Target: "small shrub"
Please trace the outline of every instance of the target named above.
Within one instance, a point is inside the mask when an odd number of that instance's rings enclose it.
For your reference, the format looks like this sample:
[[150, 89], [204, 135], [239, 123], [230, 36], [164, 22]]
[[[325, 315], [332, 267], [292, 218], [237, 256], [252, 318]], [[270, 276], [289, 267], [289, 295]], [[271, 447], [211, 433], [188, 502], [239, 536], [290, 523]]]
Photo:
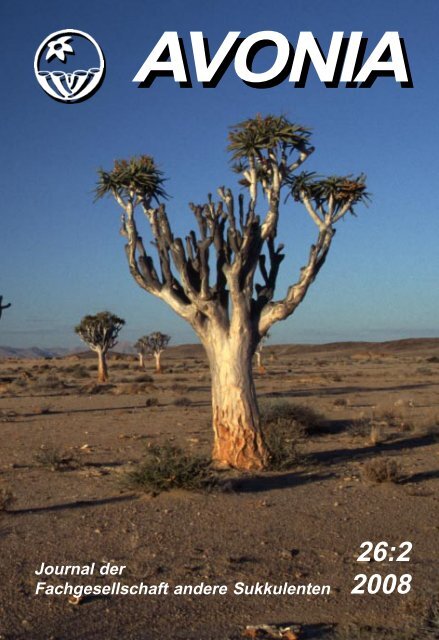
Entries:
[[126, 384], [118, 390], [124, 394], [135, 395], [144, 394], [152, 390], [150, 389], [155, 387], [149, 383], [141, 382], [131, 382]]
[[153, 378], [150, 375], [146, 374], [140, 374], [132, 378], [133, 383], [134, 382], [140, 383], [142, 382], [147, 383], [151, 383], [153, 382]]
[[369, 437], [369, 441], [371, 445], [375, 446], [379, 444], [384, 440], [382, 432], [381, 425], [372, 422]]
[[395, 629], [379, 627], [375, 627], [367, 625], [358, 625], [348, 624], [350, 625], [338, 627], [335, 633], [329, 635], [328, 640], [414, 640], [414, 636], [412, 631], [404, 631], [399, 629]]
[[430, 376], [434, 374], [433, 370], [431, 368], [427, 367], [420, 367], [416, 370], [419, 374], [423, 375]]
[[18, 415], [16, 411], [12, 410], [0, 410], [0, 422], [12, 422], [16, 419]]
[[186, 407], [192, 405], [192, 401], [189, 397], [183, 396], [184, 397], [176, 398], [173, 403], [175, 406], [179, 406]]
[[99, 394], [110, 393], [115, 390], [116, 386], [113, 384], [99, 384], [91, 382], [79, 388], [80, 393], [91, 395], [95, 395]]
[[431, 637], [433, 639], [435, 637], [437, 638], [439, 634], [439, 600], [432, 602], [428, 609], [424, 622], [424, 628], [427, 634], [427, 637]]
[[431, 356], [426, 359], [427, 362], [432, 363], [439, 363], [439, 357], [435, 356]]
[[153, 396], [146, 399], [145, 406], [148, 407], [158, 406], [159, 405], [159, 401], [158, 398]]
[[0, 512], [6, 512], [10, 506], [15, 500], [15, 496], [9, 488], [5, 486], [0, 486]]
[[264, 424], [262, 428], [264, 440], [270, 454], [269, 467], [274, 470], [284, 470], [296, 466], [300, 462], [302, 457], [298, 447], [297, 436], [292, 432], [287, 429], [277, 426], [274, 423]]
[[47, 415], [51, 413], [52, 409], [51, 405], [43, 405], [35, 407], [34, 406], [33, 412], [37, 415]]
[[322, 417], [311, 409], [307, 407], [286, 402], [276, 402], [265, 406], [261, 411], [261, 428], [266, 445], [270, 453], [270, 468], [277, 470], [282, 470], [290, 468], [305, 460], [297, 444], [322, 423]]
[[402, 480], [402, 472], [399, 463], [395, 460], [383, 458], [378, 458], [366, 462], [363, 468], [363, 475], [366, 480], [376, 483], [385, 483], [383, 482], [397, 483]]
[[80, 366], [74, 365], [67, 367], [64, 369], [64, 373], [69, 373], [71, 378], [76, 379], [88, 378], [90, 375], [89, 370], [83, 365]]
[[174, 383], [170, 385], [169, 388], [171, 391], [178, 392], [187, 393], [189, 389], [188, 385], [183, 384], [179, 383]]
[[44, 382], [48, 385], [56, 385], [61, 381], [58, 375], [54, 374], [48, 374], [43, 381]]
[[172, 443], [168, 442], [162, 445], [153, 445], [147, 448], [145, 460], [139, 464], [137, 468], [127, 474], [126, 479], [129, 487], [140, 489], [149, 493], [155, 494], [175, 488], [190, 490], [202, 490], [212, 485], [213, 480], [210, 470], [210, 464], [207, 459], [191, 455]]
[[319, 430], [323, 422], [323, 416], [309, 407], [284, 401], [276, 401], [262, 406], [261, 411], [261, 421], [263, 425], [274, 424], [280, 427], [286, 427], [302, 437], [309, 435]]
[[334, 400], [334, 406], [338, 406], [343, 407], [348, 406], [348, 401], [344, 398], [338, 398]]
[[42, 446], [40, 451], [34, 456], [36, 462], [42, 466], [54, 471], [64, 471], [76, 469], [79, 465], [78, 459], [73, 455], [66, 454], [56, 447], [46, 447]]

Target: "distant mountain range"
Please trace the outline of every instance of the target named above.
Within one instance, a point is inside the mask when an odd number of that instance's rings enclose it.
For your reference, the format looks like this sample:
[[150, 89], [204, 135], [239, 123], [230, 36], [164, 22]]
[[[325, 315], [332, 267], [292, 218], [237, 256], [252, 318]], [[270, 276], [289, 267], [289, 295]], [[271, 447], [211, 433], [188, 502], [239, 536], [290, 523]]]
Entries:
[[[321, 344], [289, 344], [271, 345], [269, 342], [266, 346], [267, 351], [271, 347], [286, 350], [291, 354], [311, 352], [348, 351], [359, 349], [374, 352], [395, 352], [408, 351], [414, 349], [420, 349], [427, 354], [434, 353], [439, 350], [439, 338], [410, 338], [391, 341], [377, 342], [354, 342], [350, 341]], [[23, 348], [17, 348], [5, 346], [0, 346], [0, 359], [9, 358], [36, 359], [66, 357], [77, 354], [83, 357], [93, 357], [92, 352], [87, 350], [84, 345], [68, 349], [60, 347], [48, 348], [33, 347]], [[202, 354], [202, 348], [200, 344], [192, 345], [187, 344], [171, 346], [168, 348], [177, 355], [187, 357]], [[133, 343], [128, 341], [120, 341], [114, 351], [121, 354], [136, 354]]]
[[[48, 358], [63, 357], [80, 353], [84, 351], [86, 347], [85, 345], [72, 348], [54, 347], [43, 348], [37, 347], [18, 348], [5, 346], [0, 346], [0, 358], [21, 358], [25, 359], [42, 358]], [[120, 341], [116, 348], [116, 352], [127, 354], [134, 354], [135, 352], [132, 343], [125, 341]]]

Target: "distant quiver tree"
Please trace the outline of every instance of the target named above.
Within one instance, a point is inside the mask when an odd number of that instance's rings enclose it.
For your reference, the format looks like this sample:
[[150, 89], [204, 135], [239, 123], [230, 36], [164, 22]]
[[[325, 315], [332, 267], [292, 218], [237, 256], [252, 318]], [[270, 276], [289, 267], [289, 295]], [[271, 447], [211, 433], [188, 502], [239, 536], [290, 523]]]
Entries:
[[98, 357], [98, 382], [106, 382], [108, 379], [108, 370], [106, 357], [108, 350], [112, 349], [117, 343], [117, 338], [120, 331], [125, 323], [125, 320], [107, 311], [103, 311], [94, 315], [88, 315], [83, 317], [81, 321], [75, 328], [75, 332], [78, 334], [82, 341], [86, 343], [90, 349], [96, 352]]
[[[116, 162], [110, 171], [99, 170], [96, 198], [111, 194], [123, 210], [121, 234], [127, 239], [126, 251], [130, 272], [139, 286], [164, 301], [194, 328], [207, 353], [212, 379], [213, 461], [222, 466], [231, 466], [243, 470], [265, 468], [270, 456], [262, 436], [252, 371], [252, 358], [259, 343], [273, 324], [290, 316], [302, 301], [325, 261], [334, 237], [336, 223], [367, 198], [364, 176], [332, 176], [325, 179], [310, 172], [295, 173], [314, 150], [310, 143], [310, 130], [281, 116], [267, 115], [246, 120], [230, 128], [228, 148], [232, 155], [233, 167], [247, 193], [235, 197], [230, 189], [223, 186], [217, 190], [218, 200], [209, 194], [205, 203], [190, 205], [198, 230], [191, 230], [183, 240], [172, 232], [165, 205], [164, 176], [152, 157], [146, 155]], [[299, 202], [316, 227], [317, 235], [309, 250], [308, 260], [282, 299], [273, 298], [280, 265], [284, 257], [283, 244], [276, 244], [282, 191], [292, 204]], [[158, 261], [157, 265], [139, 231], [138, 211], [145, 215]]]
[[258, 371], [261, 374], [265, 374], [266, 370], [262, 363], [262, 350], [264, 346], [264, 345], [268, 340], [270, 338], [270, 334], [266, 333], [265, 335], [260, 341], [255, 350], [255, 355], [257, 363]]
[[0, 318], [1, 318], [3, 310], [8, 308], [11, 307], [11, 303], [8, 303], [3, 305], [3, 296], [0, 296]]
[[161, 362], [161, 354], [167, 347], [171, 339], [170, 336], [157, 331], [145, 336], [141, 337], [134, 345], [139, 355], [140, 366], [144, 368], [144, 357], [147, 355], [154, 355], [157, 373], [162, 373]]

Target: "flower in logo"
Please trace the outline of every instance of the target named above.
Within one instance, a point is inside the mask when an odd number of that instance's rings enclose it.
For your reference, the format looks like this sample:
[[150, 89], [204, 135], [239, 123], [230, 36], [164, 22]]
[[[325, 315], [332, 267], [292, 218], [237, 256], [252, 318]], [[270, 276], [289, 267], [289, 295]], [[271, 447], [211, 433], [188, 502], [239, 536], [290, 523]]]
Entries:
[[[72, 28], [50, 34], [40, 45], [36, 53], [34, 61], [34, 69], [36, 77], [40, 85], [47, 94], [56, 100], [70, 103], [79, 102], [91, 96], [99, 87], [104, 79], [105, 71], [105, 61], [103, 53], [96, 41], [87, 33]], [[85, 59], [87, 66], [83, 68], [77, 68], [76, 58]], [[63, 70], [56, 67], [59, 60], [63, 65]]]
[[46, 61], [49, 61], [55, 56], [63, 62], [66, 62], [66, 53], [75, 53], [71, 45], [66, 43], [73, 38], [70, 36], [64, 36], [48, 43], [47, 48], [48, 49], [46, 57]]

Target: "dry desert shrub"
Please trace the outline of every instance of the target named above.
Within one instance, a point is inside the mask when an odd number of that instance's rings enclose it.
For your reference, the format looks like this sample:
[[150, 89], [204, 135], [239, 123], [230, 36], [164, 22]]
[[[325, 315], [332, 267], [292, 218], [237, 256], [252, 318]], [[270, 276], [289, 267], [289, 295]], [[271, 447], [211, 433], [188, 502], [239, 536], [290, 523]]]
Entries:
[[371, 460], [365, 463], [363, 469], [363, 475], [366, 480], [375, 483], [399, 483], [403, 478], [401, 468], [399, 464], [396, 460], [379, 457]]
[[280, 427], [287, 427], [302, 437], [312, 434], [320, 430], [324, 422], [324, 417], [309, 406], [292, 403], [284, 400], [264, 402], [261, 407], [261, 421], [262, 425], [274, 424]]
[[169, 390], [176, 392], [186, 393], [189, 391], [190, 387], [187, 385], [179, 383], [174, 383], [169, 386]]
[[431, 376], [435, 374], [437, 372], [433, 371], [430, 367], [420, 367], [416, 370], [420, 375], [427, 376]]
[[263, 425], [263, 436], [270, 455], [269, 462], [269, 468], [275, 470], [285, 470], [296, 466], [304, 461], [304, 457], [301, 453], [298, 444], [298, 439], [295, 433], [283, 427], [279, 427], [272, 423]]
[[107, 393], [111, 393], [115, 391], [116, 387], [114, 384], [106, 384], [90, 382], [80, 387], [79, 391], [81, 394], [94, 395]]
[[[112, 361], [113, 359], [111, 358], [111, 369], [114, 370], [124, 370], [128, 369], [132, 366], [131, 363], [127, 362], [114, 362]], [[137, 368], [138, 370], [138, 367], [137, 362], [133, 368]]]
[[0, 485], [0, 512], [7, 512], [9, 508], [13, 503], [16, 499], [12, 491], [5, 485]]
[[398, 427], [403, 421], [403, 407], [405, 406], [410, 407], [410, 400], [403, 400], [401, 399], [396, 401], [395, 405], [399, 408], [395, 410], [393, 407], [379, 406], [375, 407], [372, 412], [372, 416], [374, 420], [379, 422], [386, 423], [390, 427]]
[[136, 382], [140, 383], [141, 382], [148, 383], [152, 383], [154, 382], [153, 378], [149, 375], [145, 373], [143, 373], [133, 377], [132, 382]]
[[119, 386], [116, 392], [119, 396], [121, 394], [134, 395], [145, 394], [149, 392], [154, 387], [151, 383], [147, 382], [132, 382], [128, 383], [125, 383]]
[[12, 422], [18, 417], [18, 413], [16, 411], [12, 410], [4, 409], [5, 410], [0, 410], [0, 422]]
[[363, 416], [355, 418], [350, 422], [350, 426], [349, 430], [350, 434], [354, 437], [366, 437], [370, 434], [371, 426], [371, 419]]
[[185, 396], [181, 396], [183, 397], [177, 398], [173, 401], [173, 405], [177, 406], [186, 407], [187, 407], [192, 405], [192, 401], [189, 397]]
[[39, 451], [34, 456], [35, 461], [41, 466], [49, 469], [52, 471], [65, 471], [77, 469], [80, 465], [80, 461], [75, 455], [66, 453], [54, 446], [45, 446], [43, 444]]
[[411, 619], [413, 627], [418, 630], [417, 637], [420, 640], [436, 640], [439, 636], [439, 600], [436, 594], [432, 594], [421, 596], [413, 594], [412, 598], [407, 601], [405, 605], [405, 610]]
[[47, 376], [39, 378], [36, 382], [32, 384], [32, 390], [42, 392], [50, 392], [63, 390], [67, 388], [68, 386], [65, 381], [56, 376], [52, 374]]
[[190, 454], [170, 442], [166, 442], [161, 445], [152, 445], [147, 448], [144, 460], [133, 470], [126, 475], [126, 482], [129, 487], [147, 492], [156, 495], [161, 492], [176, 488], [194, 491], [206, 489], [213, 485], [213, 477], [210, 468], [210, 463], [207, 459]]
[[70, 378], [76, 380], [84, 378], [90, 378], [90, 371], [83, 365], [73, 365], [64, 368], [62, 373], [70, 374]]
[[33, 408], [33, 413], [36, 415], [47, 415], [51, 413], [53, 409], [51, 405], [47, 404], [43, 405], [41, 405], [34, 407]]
[[151, 407], [158, 406], [159, 404], [159, 400], [158, 398], [153, 396], [146, 399], [145, 404], [146, 407]]
[[375, 446], [383, 442], [385, 438], [383, 434], [382, 426], [373, 422], [371, 422], [370, 432], [369, 437], [369, 441], [371, 445]]
[[306, 459], [299, 449], [299, 443], [307, 436], [315, 431], [322, 423], [323, 419], [321, 415], [308, 407], [281, 401], [263, 405], [261, 412], [261, 427], [266, 445], [270, 453], [270, 468], [277, 470], [284, 470], [303, 463]]
[[[359, 625], [349, 624], [349, 625], [337, 627], [336, 631], [328, 636], [328, 640], [414, 640], [417, 636], [413, 635], [413, 631], [370, 626], [368, 625]], [[422, 640], [420, 636], [418, 640]]]

